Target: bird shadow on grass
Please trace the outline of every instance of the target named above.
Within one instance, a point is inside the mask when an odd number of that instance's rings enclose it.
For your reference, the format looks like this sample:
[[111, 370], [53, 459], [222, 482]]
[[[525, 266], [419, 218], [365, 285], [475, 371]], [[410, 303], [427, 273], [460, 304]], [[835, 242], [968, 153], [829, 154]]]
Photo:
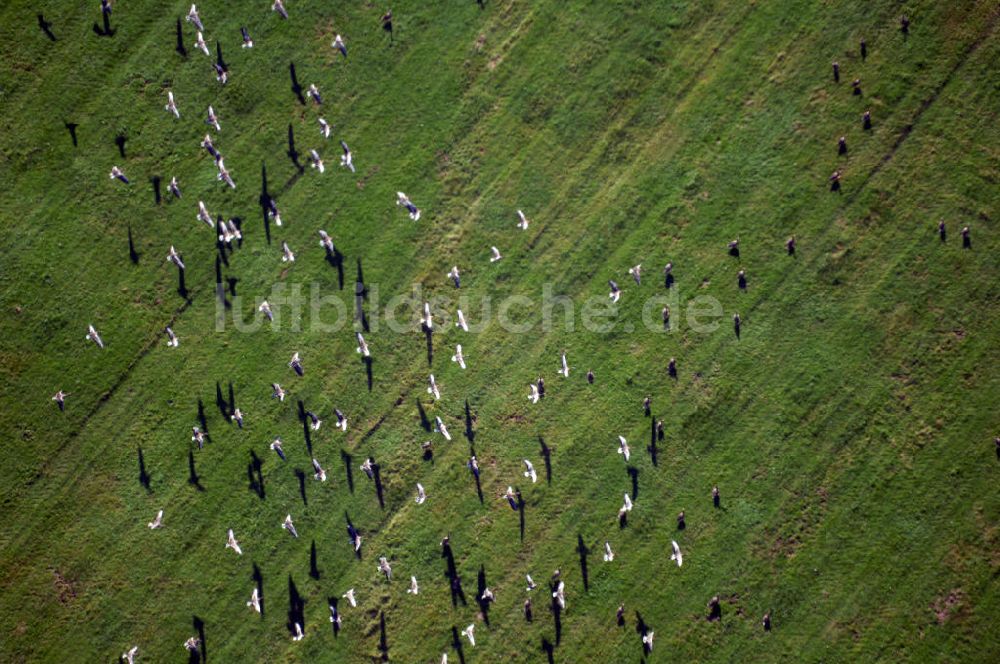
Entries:
[[547, 638], [543, 636], [541, 646], [542, 651], [546, 654], [548, 664], [554, 664], [554, 646]]
[[313, 456], [311, 437], [310, 420], [306, 413], [303, 400], [297, 400], [298, 418], [303, 428], [303, 433], [308, 452], [311, 458]]
[[305, 105], [306, 101], [303, 95], [303, 89], [297, 78], [296, 70], [294, 62], [291, 62], [289, 66], [289, 70], [291, 82], [291, 89], [301, 105]]
[[141, 446], [137, 448], [138, 463], [139, 467], [139, 482], [147, 492], [151, 493], [151, 479], [145, 467], [144, 456]]
[[134, 265], [138, 265], [140, 259], [140, 255], [136, 249], [133, 236], [131, 224], [129, 223], [127, 228], [127, 232], [129, 249], [129, 256], [130, 260]]
[[519, 525], [520, 541], [524, 542], [525, 526], [525, 510], [526, 504], [519, 489], [517, 491], [517, 501], [519, 517]]
[[651, 457], [651, 462], [655, 468], [658, 464], [658, 455], [657, 440], [658, 436], [657, 431], [657, 422], [656, 418], [651, 418], [651, 430], [650, 445], [647, 447]]
[[205, 491], [205, 487], [201, 483], [196, 470], [194, 455], [193, 450], [189, 450], [188, 460], [189, 474], [188, 483], [195, 487], [199, 491]]
[[288, 614], [288, 622], [286, 626], [291, 634], [295, 636], [295, 625], [299, 624], [305, 632], [304, 608], [306, 600], [302, 597], [298, 591], [291, 574], [289, 574], [288, 579], [289, 607]]
[[380, 633], [378, 649], [381, 654], [380, 656], [382, 661], [389, 661], [389, 648], [387, 640], [386, 624], [384, 611], [380, 611], [379, 624], [379, 631]]
[[162, 201], [161, 186], [161, 177], [158, 175], [153, 175], [150, 180], [154, 195], [154, 200], [156, 205], [160, 205]]
[[197, 402], [198, 411], [197, 416], [201, 429], [207, 437], [209, 434], [203, 401], [199, 398]]
[[119, 150], [120, 155], [123, 159], [126, 158], [125, 146], [127, 141], [127, 136], [123, 133], [118, 133], [115, 138], [115, 143]]
[[354, 494], [354, 483], [352, 466], [354, 457], [344, 450], [340, 450], [340, 455], [344, 465], [347, 483], [348, 483], [349, 493]]
[[298, 468], [295, 468], [294, 473], [298, 481], [300, 496], [303, 502], [304, 506], [308, 505], [306, 490], [306, 476], [305, 472]]
[[339, 638], [340, 625], [335, 621], [332, 618], [335, 614], [339, 614], [338, 608], [339, 598], [332, 596], [328, 596], [327, 601], [330, 608], [331, 617], [331, 621], [333, 632], [335, 638]]
[[551, 458], [551, 449], [546, 444], [543, 438], [540, 435], [538, 439], [539, 441], [541, 450], [541, 454], [543, 458], [545, 467], [547, 484], [551, 484], [552, 479]]
[[637, 501], [639, 490], [639, 484], [638, 480], [639, 476], [639, 469], [633, 466], [627, 466], [627, 473], [631, 479], [632, 493], [631, 498], [633, 502]]
[[[551, 604], [550, 606], [553, 617], [555, 636], [555, 645], [558, 646], [561, 642], [562, 627], [561, 616], [562, 609], [557, 599], [554, 595], [551, 599]], [[558, 583], [554, 581], [552, 589], [553, 593], [555, 592]]]
[[95, 23], [93, 24], [92, 28], [96, 35], [100, 37], [113, 37], [117, 30], [111, 27], [109, 13], [102, 13], [102, 26]]
[[433, 334], [431, 329], [423, 325], [426, 343], [426, 354], [428, 366], [432, 366], [433, 360]]
[[79, 125], [77, 123], [69, 122], [64, 121], [64, 125], [70, 135], [72, 142], [74, 147], [78, 147], [78, 139], [76, 131]]
[[293, 125], [289, 122], [287, 132], [287, 137], [288, 149], [286, 153], [291, 161], [298, 171], [300, 173], [304, 171], [304, 167], [300, 162], [299, 158], [300, 154], [296, 148], [295, 143], [294, 130]]
[[466, 399], [464, 404], [465, 426], [465, 430], [464, 434], [470, 445], [474, 444], [475, 439], [474, 420], [468, 400]]
[[258, 201], [262, 211], [264, 229], [267, 244], [271, 245], [270, 218], [270, 212], [273, 205], [273, 201], [269, 193], [267, 177], [266, 164], [262, 162], [261, 171], [261, 192], [259, 196]]
[[[192, 619], [193, 628], [197, 631], [200, 642], [200, 653], [201, 661], [207, 662], [207, 643], [205, 633], [205, 624], [203, 620], [195, 614]], [[194, 654], [197, 658], [197, 653]]]
[[589, 583], [588, 556], [590, 551], [585, 544], [582, 535], [578, 534], [577, 552], [579, 556], [579, 561], [583, 586], [585, 592], [589, 592]]
[[432, 428], [431, 422], [430, 422], [419, 398], [416, 398], [416, 403], [421, 423], [421, 427], [427, 432], [431, 432]]
[[362, 359], [365, 366], [366, 375], [367, 383], [367, 388], [370, 393], [373, 388], [373, 359], [370, 357], [363, 357]]
[[343, 266], [344, 256], [336, 247], [332, 250], [326, 249], [326, 260], [331, 266], [337, 270], [338, 276], [338, 286], [341, 291], [344, 287], [344, 270]]
[[452, 626], [452, 640], [451, 645], [459, 659], [459, 664], [465, 664], [465, 659], [463, 647], [463, 644], [460, 638], [459, 631], [456, 626]]
[[57, 41], [56, 37], [51, 30], [52, 23], [45, 20], [45, 19], [42, 13], [38, 13], [37, 16], [38, 24], [40, 28], [44, 33], [48, 39], [53, 42]]
[[488, 628], [490, 625], [489, 616], [490, 604], [489, 600], [482, 598], [487, 586], [485, 569], [484, 565], [481, 565], [477, 577], [477, 593], [476, 598], [482, 617], [484, 623]]
[[261, 500], [266, 500], [266, 495], [262, 473], [262, 461], [253, 450], [248, 450], [251, 458], [247, 470], [250, 490], [257, 494]]
[[381, 468], [379, 463], [373, 463], [372, 466], [373, 478], [376, 490], [378, 502], [381, 509], [385, 509], [384, 496], [384, 489], [381, 477]]
[[309, 576], [315, 580], [319, 580], [322, 576], [317, 564], [317, 553], [315, 540], [313, 539], [311, 543], [310, 552], [310, 565]]
[[182, 21], [180, 17], [177, 17], [176, 22], [176, 42], [175, 51], [183, 57], [187, 58], [187, 51], [184, 43]]
[[220, 382], [216, 380], [216, 404], [220, 413], [225, 420], [228, 420], [231, 412], [231, 407], [224, 397], [223, 394]]

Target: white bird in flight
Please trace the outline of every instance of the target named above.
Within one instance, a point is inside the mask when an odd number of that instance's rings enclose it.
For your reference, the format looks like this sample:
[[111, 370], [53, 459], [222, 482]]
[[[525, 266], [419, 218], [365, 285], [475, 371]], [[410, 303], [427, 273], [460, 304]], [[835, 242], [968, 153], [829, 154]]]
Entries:
[[168, 340], [167, 345], [175, 348], [179, 346], [179, 340], [178, 338], [170, 326], [166, 326], [165, 330]]
[[309, 153], [309, 157], [310, 167], [318, 170], [321, 174], [325, 172], [325, 166], [323, 161], [316, 149], [311, 149]]
[[379, 560], [378, 568], [381, 573], [384, 574], [387, 580], [391, 580], [391, 575], [392, 571], [391, 566], [385, 556], [381, 556]]
[[350, 588], [342, 597], [348, 600], [348, 602], [352, 607], [356, 607], [357, 605], [354, 588]]
[[415, 595], [419, 594], [419, 588], [418, 583], [416, 577], [411, 575], [411, 581], [410, 586], [407, 590], [407, 593]]
[[250, 600], [245, 604], [251, 608], [259, 614], [261, 613], [261, 608], [259, 592], [258, 588], [254, 586]]
[[125, 175], [123, 171], [117, 166], [113, 166], [111, 170], [109, 175], [109, 179], [117, 179], [126, 184], [130, 184], [129, 179]]
[[272, 5], [272, 10], [276, 12], [284, 19], [288, 19], [288, 14], [283, 4], [283, 0], [274, 0], [274, 2]]
[[460, 274], [459, 270], [457, 266], [453, 266], [446, 276], [452, 280], [456, 288], [460, 288]]
[[425, 302], [423, 307], [424, 311], [422, 322], [423, 326], [429, 331], [433, 329], [433, 318], [429, 302]]
[[235, 537], [232, 529], [229, 529], [227, 533], [227, 539], [226, 548], [230, 548], [235, 551], [238, 555], [242, 555], [242, 550], [238, 542]]
[[186, 17], [186, 20], [193, 23], [199, 31], [203, 31], [204, 27], [201, 21], [195, 4], [192, 4], [190, 9]]
[[88, 332], [85, 338], [94, 342], [98, 347], [102, 349], [104, 348], [104, 344], [100, 336], [92, 324], [88, 325]]
[[214, 229], [215, 227], [215, 223], [212, 217], [208, 211], [203, 201], [199, 201], [198, 204], [199, 210], [198, 214], [196, 218], [201, 221], [205, 223], [210, 227]]
[[364, 338], [360, 332], [356, 332], [356, 336], [358, 345], [355, 352], [362, 354], [361, 355], [366, 358], [370, 357], [370, 351], [368, 346]]
[[292, 641], [299, 641], [304, 638], [304, 634], [300, 623], [296, 622], [294, 626], [295, 628], [295, 633], [292, 637]]
[[282, 242], [282, 262], [294, 262], [296, 257], [286, 242]]
[[170, 182], [168, 186], [168, 191], [178, 199], [182, 197], [178, 182], [176, 177], [172, 177]]
[[153, 521], [149, 522], [147, 525], [149, 529], [157, 529], [162, 527], [163, 510], [161, 508], [157, 514]]
[[268, 319], [273, 321], [273, 313], [269, 304], [265, 299], [257, 309], [264, 314]]
[[436, 400], [440, 400], [440, 393], [433, 374], [430, 374], [429, 379], [429, 386], [427, 389], [428, 393], [432, 395]]
[[496, 246], [491, 246], [491, 255], [490, 262], [492, 263], [501, 260], [502, 256], [500, 252]]
[[331, 46], [339, 50], [346, 59], [347, 56], [347, 49], [343, 39], [341, 35], [337, 34]]
[[435, 430], [440, 433], [446, 440], [450, 441], [451, 437], [446, 426], [440, 417], [441, 416], [436, 416], [436, 425]]
[[618, 435], [619, 443], [618, 453], [623, 455], [627, 463], [630, 458], [630, 452], [629, 447], [625, 438], [619, 435]]
[[411, 219], [415, 221], [419, 220], [422, 212], [413, 204], [405, 193], [400, 191], [401, 192], [397, 192], [397, 206], [402, 206], [406, 208]]
[[306, 94], [318, 105], [322, 104], [321, 94], [315, 84], [310, 84]]
[[464, 636], [468, 639], [471, 646], [475, 648], [475, 641], [474, 634], [475, 624], [469, 624], [466, 628], [461, 631], [461, 635]]
[[530, 391], [528, 398], [533, 404], [537, 404], [540, 398], [540, 394], [536, 383], [529, 383], [529, 387]]
[[561, 356], [561, 360], [562, 368], [556, 372], [567, 378], [569, 377], [570, 369], [568, 365], [567, 358], [564, 350]]
[[607, 540], [604, 545], [604, 551], [603, 558], [605, 562], [609, 562], [613, 561], [615, 556], [610, 544]]
[[464, 316], [463, 312], [459, 309], [457, 312], [457, 319], [456, 326], [462, 329], [463, 331], [468, 332], [469, 328]]
[[610, 289], [609, 297], [614, 303], [618, 302], [621, 296], [621, 291], [616, 282], [612, 280], [608, 281]]
[[213, 106], [209, 105], [207, 112], [207, 116], [206, 123], [215, 128], [217, 132], [221, 131], [221, 127], [218, 116], [215, 112]]
[[284, 520], [281, 527], [290, 533], [294, 538], [298, 538], [298, 534], [294, 526], [291, 515], [289, 513]]
[[683, 556], [680, 548], [677, 542], [672, 540], [671, 542], [672, 546], [673, 552], [671, 556], [671, 560], [675, 561], [678, 567], [681, 567], [683, 563]]
[[272, 383], [272, 398], [276, 398], [280, 401], [283, 402], [286, 394], [282, 387], [276, 383]]
[[653, 631], [649, 631], [642, 636], [642, 642], [646, 649], [651, 652], [653, 648], [653, 643], [655, 632]]
[[235, 183], [229, 171], [225, 168], [224, 161], [221, 157], [217, 159], [216, 165], [219, 171], [217, 175], [217, 179], [227, 184], [230, 188], [235, 189], [236, 187]]
[[[341, 166], [349, 169], [353, 173], [355, 172], [355, 168], [353, 164], [353, 158], [352, 153], [345, 141], [341, 140], [340, 144], [342, 148], [342, 153], [340, 163]], [[419, 210], [418, 212], [418, 218], [419, 216]]]
[[175, 101], [172, 91], [167, 91], [168, 102], [165, 106], [165, 110], [171, 113], [178, 119], [180, 118], [180, 114]]
[[337, 421], [335, 428], [337, 428], [344, 432], [346, 432], [348, 424], [348, 421], [346, 417], [339, 409], [335, 409], [335, 414]]
[[415, 499], [416, 504], [421, 505], [426, 501], [426, 494], [423, 486], [419, 483], [416, 484], [417, 491], [417, 495]]
[[317, 460], [313, 457], [312, 462], [313, 468], [315, 472], [313, 477], [317, 480], [325, 482], [327, 480], [327, 476], [325, 470], [321, 466]]
[[331, 131], [331, 127], [329, 124], [323, 117], [318, 118], [318, 122], [320, 126], [320, 131], [324, 138], [329, 139]]
[[126, 652], [121, 655], [121, 659], [127, 664], [135, 664], [135, 657], [138, 651], [138, 646], [134, 646]]
[[556, 590], [552, 594], [553, 598], [556, 600], [561, 609], [566, 609], [565, 592], [565, 585], [563, 581], [560, 581], [558, 585]]
[[519, 220], [517, 227], [523, 230], [527, 230], [529, 225], [529, 221], [521, 210], [518, 208], [517, 213]]
[[280, 438], [275, 438], [270, 445], [270, 449], [276, 452], [281, 459], [285, 462], [286, 458], [282, 446], [282, 442]]
[[626, 493], [624, 496], [624, 501], [622, 506], [619, 510], [618, 515], [620, 519], [633, 509], [633, 504], [630, 496]]
[[526, 592], [530, 592], [537, 588], [537, 584], [533, 580], [530, 574], [525, 574], [527, 583]]
[[629, 273], [633, 278], [637, 285], [641, 285], [641, 264], [638, 264], [628, 269]]
[[203, 52], [207, 57], [211, 55], [203, 36], [201, 31], [197, 31], [197, 38], [195, 43], [195, 47]]
[[465, 360], [462, 351], [462, 347], [460, 343], [456, 347], [456, 352], [452, 357], [452, 361], [457, 363], [462, 369], [466, 368]]
[[327, 252], [331, 254], [335, 252], [335, 247], [332, 239], [326, 231], [321, 228], [318, 232], [321, 238], [319, 243]]
[[171, 246], [166, 260], [176, 265], [180, 270], [184, 270], [185, 266], [181, 257], [172, 244]]
[[532, 483], [537, 483], [537, 474], [532, 463], [527, 459], [522, 459], [526, 469], [524, 473], [523, 472], [524, 477], [531, 479]]

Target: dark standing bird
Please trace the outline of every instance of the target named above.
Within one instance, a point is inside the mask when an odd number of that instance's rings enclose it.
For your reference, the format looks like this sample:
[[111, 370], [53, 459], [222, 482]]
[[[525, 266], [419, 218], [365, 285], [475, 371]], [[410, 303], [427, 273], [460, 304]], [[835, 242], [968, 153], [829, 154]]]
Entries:
[[838, 155], [846, 155], [848, 151], [847, 142], [845, 136], [841, 136], [838, 141]]
[[741, 319], [739, 314], [735, 313], [733, 317], [734, 331], [738, 340], [740, 338], [741, 328]]
[[587, 380], [589, 384], [593, 384], [595, 379], [595, 376], [593, 371], [592, 370], [588, 370], [587, 375]]
[[871, 114], [870, 111], [865, 111], [862, 117], [863, 129], [868, 130], [872, 128]]
[[713, 486], [712, 493], [713, 505], [716, 509], [720, 507], [720, 494], [719, 490], [717, 486]]
[[747, 282], [745, 274], [745, 270], [740, 269], [738, 273], [738, 287], [741, 291], [745, 291], [747, 288]]
[[946, 242], [946, 230], [945, 223], [943, 220], [938, 223], [938, 234], [941, 242]]
[[839, 82], [840, 78], [840, 67], [838, 62], [834, 61], [832, 64], [833, 76], [835, 82]]
[[865, 60], [868, 53], [866, 40], [862, 38], [860, 41], [860, 51], [862, 59]]

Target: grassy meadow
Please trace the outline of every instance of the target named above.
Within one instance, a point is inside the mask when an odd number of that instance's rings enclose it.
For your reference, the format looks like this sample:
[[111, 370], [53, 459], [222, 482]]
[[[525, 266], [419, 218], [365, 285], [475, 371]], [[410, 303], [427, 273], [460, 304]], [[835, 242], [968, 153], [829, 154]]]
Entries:
[[[116, 2], [110, 37], [95, 34], [99, 3], [9, 0], [0, 7], [0, 398], [0, 662], [110, 662], [136, 644], [141, 662], [184, 661], [183, 641], [203, 628], [207, 661], [300, 662], [465, 662], [1000, 661], [1000, 460], [992, 439], [1000, 434], [1000, 10], [984, 1], [513, 1], [393, 2], [394, 40], [379, 27], [382, 4], [287, 0], [288, 21], [262, 1], [206, 0], [198, 5], [212, 57], [195, 49], [187, 2]], [[241, 219], [242, 244], [220, 253], [214, 232], [196, 218], [200, 199], [212, 214]], [[366, 287], [372, 386], [355, 348], [355, 285], [360, 273]], [[452, 605], [439, 542], [448, 533], [468, 604]], [[425, 299], [438, 308], [431, 360], [415, 314]], [[210, 132], [238, 188], [225, 188], [200, 140]], [[566, 583], [567, 607], [555, 625], [547, 585], [556, 568]], [[343, 628], [334, 636], [326, 601], [354, 587], [359, 607], [340, 601]], [[384, 500], [358, 466], [368, 456], [380, 464]], [[324, 257], [317, 230], [329, 231], [342, 258], [339, 269]], [[480, 574], [497, 596], [486, 617], [475, 603]], [[301, 598], [305, 639], [292, 642], [288, 613]], [[476, 646], [455, 651], [452, 632], [476, 623]], [[324, 104], [299, 103], [290, 70], [302, 88], [317, 84]], [[259, 300], [284, 298], [274, 323], [260, 323]], [[325, 421], [306, 441], [298, 402]], [[533, 623], [523, 619], [526, 572], [535, 578]], [[166, 254], [172, 244], [184, 256], [186, 295]], [[262, 214], [263, 187], [282, 210], [280, 228]], [[257, 571], [263, 590], [263, 615], [246, 608]], [[354, 150], [355, 175], [338, 166], [340, 138]], [[213, 76], [217, 42], [231, 75], [224, 87]], [[475, 331], [463, 332], [452, 322], [459, 295]], [[232, 394], [247, 420], [242, 430], [224, 418]], [[416, 223], [394, 201], [399, 190], [423, 210]], [[347, 542], [347, 518], [364, 536], [360, 560]], [[653, 653], [642, 653], [638, 616], [656, 635]], [[201, 451], [189, 439], [202, 416], [211, 440]], [[520, 515], [501, 499], [508, 485], [523, 492]], [[544, 376], [547, 396], [531, 405], [527, 384]], [[465, 464], [473, 452], [480, 462], [482, 499]], [[636, 504], [623, 528], [615, 517], [626, 492]], [[244, 548], [241, 558], [223, 547], [230, 527]], [[91, 322], [105, 339], [104, 351], [83, 339]], [[427, 425], [439, 415], [452, 433], [449, 443]], [[314, 481], [308, 444], [330, 477]], [[708, 622], [706, 603], [721, 598], [722, 620]], [[327, 163], [322, 176], [306, 162], [314, 147]], [[666, 433], [651, 452], [651, 423], [660, 418]], [[220, 133], [203, 122], [210, 103], [221, 117]], [[632, 445], [629, 464], [615, 452], [619, 434]], [[661, 301], [671, 302], [671, 331], [660, 326]], [[333, 428], [335, 407], [350, 418], [346, 434]], [[301, 537], [293, 539], [279, 527], [290, 512]], [[609, 307], [608, 279], [624, 290], [619, 304]], [[380, 555], [394, 566], [391, 583], [376, 571]], [[288, 458], [283, 463], [267, 446], [280, 435]], [[685, 553], [681, 569], [668, 558], [673, 539]], [[286, 364], [297, 350], [306, 369], [300, 378]], [[460, 291], [444, 276], [454, 264], [463, 271]], [[523, 478], [522, 458], [536, 465], [538, 483]], [[132, 180], [128, 186], [107, 177], [115, 164]], [[347, 59], [330, 46], [338, 32], [348, 44]], [[63, 414], [50, 399], [60, 389], [69, 393]], [[676, 280], [668, 292], [661, 271], [669, 260]], [[284, 403], [271, 398], [272, 381], [288, 390]], [[240, 26], [247, 27], [256, 45], [241, 49]], [[297, 254], [293, 264], [281, 262], [282, 241]], [[840, 168], [842, 189], [833, 193], [827, 178]], [[177, 332], [179, 348], [166, 346], [165, 325]], [[182, 118], [163, 109], [172, 90]], [[38, 27], [38, 12], [51, 24], [54, 42]], [[320, 115], [334, 127], [329, 140], [319, 134]], [[427, 489], [427, 503], [414, 503], [417, 481]], [[461, 343], [469, 368], [450, 361]], [[518, 208], [531, 220], [527, 231], [516, 228]], [[426, 393], [433, 372], [443, 398]], [[162, 508], [164, 528], [145, 527]], [[557, 375], [564, 349], [572, 373]], [[166, 193], [176, 176], [184, 197]], [[641, 286], [627, 273], [641, 262]], [[421, 594], [405, 593], [411, 574]], [[605, 540], [617, 557], [602, 561]]]

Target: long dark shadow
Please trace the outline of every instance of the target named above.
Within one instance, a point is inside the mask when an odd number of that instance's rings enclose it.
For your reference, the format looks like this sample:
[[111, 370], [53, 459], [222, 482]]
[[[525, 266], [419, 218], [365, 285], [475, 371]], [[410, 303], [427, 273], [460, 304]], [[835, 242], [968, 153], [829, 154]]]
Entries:
[[470, 444], [471, 446], [475, 441], [475, 436], [474, 423], [475, 419], [471, 412], [470, 406], [467, 398], [464, 405], [465, 423], [465, 436]]
[[426, 412], [423, 407], [418, 397], [415, 401], [417, 406], [418, 411], [420, 418], [420, 423], [422, 428], [427, 432], [431, 432], [432, 426], [430, 421], [427, 416]]
[[546, 474], [546, 480], [548, 484], [551, 484], [552, 479], [551, 458], [551, 449], [546, 444], [540, 435], [538, 439], [541, 447], [541, 452], [544, 462]]
[[137, 251], [134, 242], [132, 231], [131, 223], [129, 223], [127, 229], [130, 261], [135, 265], [139, 264], [140, 255]]
[[583, 585], [585, 592], [589, 592], [588, 554], [589, 556], [590, 551], [586, 546], [583, 540], [582, 535], [578, 534], [578, 538], [577, 551], [579, 555], [579, 560], [581, 571]]
[[266, 164], [262, 162], [261, 171], [261, 192], [258, 201], [262, 210], [263, 222], [267, 244], [271, 245], [270, 218], [269, 214], [272, 204], [272, 200], [268, 191], [268, 184], [267, 179]]
[[308, 505], [306, 490], [306, 476], [305, 472], [298, 468], [295, 468], [294, 473], [298, 481], [300, 496], [303, 502], [304, 506]]
[[346, 479], [348, 484], [349, 491], [352, 495], [354, 492], [353, 465], [353, 457], [344, 450], [340, 450], [340, 455], [345, 468]]
[[69, 133], [74, 147], [78, 147], [78, 139], [76, 130], [79, 126], [77, 123], [67, 122], [64, 121], [64, 125]]
[[160, 205], [162, 201], [161, 188], [161, 177], [158, 175], [153, 175], [150, 180], [152, 187], [154, 195], [154, 200], [156, 205]]
[[182, 22], [181, 18], [177, 16], [176, 23], [176, 42], [175, 51], [183, 57], [187, 58], [187, 52], [184, 41]]
[[151, 492], [151, 479], [146, 469], [144, 461], [144, 455], [141, 446], [137, 447], [137, 451], [139, 470], [139, 483], [149, 492]]
[[310, 554], [310, 565], [309, 576], [315, 580], [319, 580], [321, 577], [321, 573], [317, 565], [317, 553], [315, 540], [313, 539], [311, 543]]
[[303, 89], [297, 78], [295, 64], [291, 61], [289, 68], [291, 83], [291, 90], [296, 96], [301, 105], [305, 105], [306, 101], [303, 95]]
[[51, 30], [52, 23], [45, 20], [45, 19], [42, 13], [38, 13], [37, 16], [38, 24], [40, 28], [49, 39], [54, 42], [58, 40]]
[[189, 475], [188, 482], [199, 491], [205, 491], [205, 489], [200, 482], [200, 478], [196, 471], [194, 455], [193, 450], [189, 450], [188, 460], [189, 470]]
[[293, 124], [289, 123], [288, 126], [287, 135], [288, 149], [286, 153], [293, 164], [301, 174], [304, 170], [304, 168], [299, 159], [299, 153], [296, 148], [295, 143]]

